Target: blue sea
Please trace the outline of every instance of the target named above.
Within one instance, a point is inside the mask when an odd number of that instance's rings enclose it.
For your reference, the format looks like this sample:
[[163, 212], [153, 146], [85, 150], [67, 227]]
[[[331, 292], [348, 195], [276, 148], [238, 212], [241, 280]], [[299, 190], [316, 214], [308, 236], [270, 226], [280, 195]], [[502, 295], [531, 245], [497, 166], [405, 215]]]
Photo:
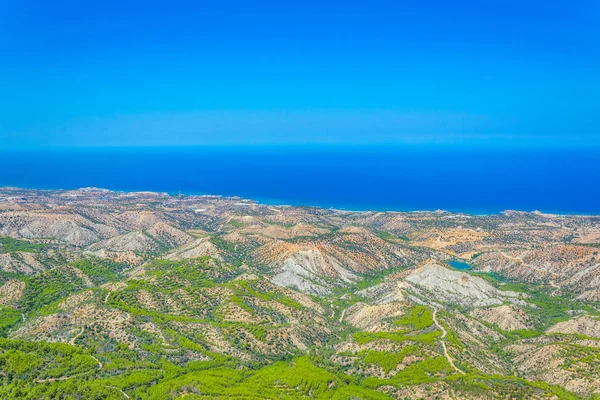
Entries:
[[501, 212], [507, 209], [564, 213], [600, 214], [600, 152], [596, 149], [558, 149], [532, 150], [528, 149], [456, 148], [439, 146], [353, 147], [301, 147], [226, 147], [58, 149], [31, 151], [0, 151], [0, 186], [51, 189], [69, 189], [92, 186], [125, 191], [149, 190], [188, 194], [212, 194], [250, 198], [262, 203], [296, 205], [309, 205], [354, 210], [444, 210], [482, 214]]

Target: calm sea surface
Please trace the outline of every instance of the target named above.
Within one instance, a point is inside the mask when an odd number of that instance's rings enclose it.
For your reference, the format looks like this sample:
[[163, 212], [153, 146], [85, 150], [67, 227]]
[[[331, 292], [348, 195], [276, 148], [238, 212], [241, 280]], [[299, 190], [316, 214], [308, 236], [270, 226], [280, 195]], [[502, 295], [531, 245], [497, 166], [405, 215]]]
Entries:
[[266, 148], [148, 148], [24, 151], [0, 151], [0, 186], [15, 186], [31, 188], [66, 189], [92, 186], [125, 191], [148, 190], [174, 193], [235, 195], [267, 203], [332, 207], [354, 210], [430, 210], [441, 209], [474, 213], [492, 213], [510, 209], [551, 212], [600, 214], [600, 150], [513, 150], [398, 147], [386, 148]]

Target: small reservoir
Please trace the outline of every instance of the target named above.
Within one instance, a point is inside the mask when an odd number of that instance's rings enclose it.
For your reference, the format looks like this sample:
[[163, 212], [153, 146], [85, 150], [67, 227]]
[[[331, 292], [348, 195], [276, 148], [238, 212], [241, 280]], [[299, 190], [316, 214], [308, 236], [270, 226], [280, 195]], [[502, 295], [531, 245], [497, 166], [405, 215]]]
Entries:
[[471, 265], [461, 261], [452, 260], [447, 263], [454, 268], [460, 270], [469, 270], [472, 268]]

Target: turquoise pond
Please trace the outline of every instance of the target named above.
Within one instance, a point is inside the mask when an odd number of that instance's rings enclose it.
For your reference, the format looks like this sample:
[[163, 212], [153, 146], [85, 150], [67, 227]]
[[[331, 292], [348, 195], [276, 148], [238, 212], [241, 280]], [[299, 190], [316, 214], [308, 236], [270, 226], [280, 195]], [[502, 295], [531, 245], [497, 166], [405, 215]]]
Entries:
[[448, 262], [449, 265], [456, 269], [463, 270], [468, 270], [472, 268], [471, 265], [468, 264], [460, 261], [453, 261], [455, 260]]

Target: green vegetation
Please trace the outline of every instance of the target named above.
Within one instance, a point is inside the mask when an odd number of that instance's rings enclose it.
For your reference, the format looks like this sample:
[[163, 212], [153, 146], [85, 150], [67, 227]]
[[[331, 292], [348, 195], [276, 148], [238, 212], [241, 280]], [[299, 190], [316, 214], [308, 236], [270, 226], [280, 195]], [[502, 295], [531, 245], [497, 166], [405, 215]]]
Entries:
[[410, 238], [404, 235], [398, 236], [386, 231], [377, 231], [377, 237], [389, 242], [395, 242], [402, 241], [406, 242], [410, 241]]
[[42, 250], [46, 247], [44, 244], [40, 244], [32, 243], [27, 241], [11, 238], [13, 237], [0, 237], [0, 253], [32, 252], [33, 253]]
[[0, 306], [0, 336], [4, 335], [5, 333], [21, 319], [21, 315], [18, 311], [8, 307]]
[[232, 226], [233, 228], [238, 229], [244, 227], [244, 225], [241, 221], [237, 221], [237, 220], [232, 219], [228, 221], [228, 224]]
[[[33, 238], [0, 238], [0, 399], [115, 400], [190, 399], [243, 400], [304, 399], [353, 400], [414, 399], [600, 399], [600, 338], [594, 317], [600, 317], [595, 266], [600, 258], [598, 243], [577, 244], [596, 241], [600, 218], [543, 215], [517, 212], [472, 217], [444, 212], [357, 212], [309, 207], [271, 207], [236, 199], [142, 193], [124, 194], [89, 189], [78, 192], [35, 191], [4, 188], [0, 225], [8, 232]], [[427, 264], [467, 259], [475, 269], [497, 271], [486, 273], [465, 269], [465, 273], [480, 277], [501, 291], [519, 292], [519, 297], [504, 296], [452, 270], [429, 280]], [[564, 333], [549, 333], [551, 325], [585, 315], [585, 323], [566, 323]], [[216, 256], [179, 260], [194, 253]]]
[[431, 343], [441, 336], [441, 332], [436, 330], [431, 332], [420, 334], [407, 334], [403, 332], [358, 332], [353, 334], [353, 337], [356, 342], [360, 344], [365, 344], [379, 339], [388, 340], [392, 342], [402, 343], [403, 342], [408, 341], [420, 343]]
[[385, 385], [390, 385], [400, 387], [407, 385], [412, 385], [439, 381], [440, 379], [453, 373], [455, 371], [443, 356], [440, 356], [435, 358], [427, 357], [422, 361], [410, 365], [389, 379], [367, 378], [364, 381], [364, 386], [372, 388], [376, 388]]
[[398, 240], [398, 239], [395, 235], [390, 233], [386, 231], [378, 231], [376, 236], [386, 241], [391, 241]]
[[251, 282], [245, 281], [235, 281], [235, 291], [241, 295], [257, 298], [266, 301], [274, 300], [280, 303], [296, 309], [301, 309], [302, 306], [296, 301], [285, 296], [280, 293], [276, 293], [271, 291], [259, 290], [256, 289], [251, 286]]
[[100, 285], [109, 282], [113, 282], [117, 281], [122, 277], [120, 273], [126, 266], [109, 260], [102, 260], [94, 258], [87, 258], [71, 263], [70, 265], [78, 269], [82, 272], [96, 285]]
[[77, 274], [76, 270], [66, 267], [59, 267], [25, 279], [26, 286], [21, 303], [26, 311], [38, 310], [82, 289], [87, 288], [84, 278]]
[[79, 348], [59, 343], [47, 343], [43, 342], [33, 343], [14, 340], [0, 339], [0, 369], [7, 380], [43, 380], [82, 375], [98, 369], [98, 362], [91, 356]]
[[[323, 360], [304, 356], [251, 369], [241, 367], [234, 361], [190, 361], [184, 366], [177, 366], [164, 359], [150, 364], [139, 361], [133, 364], [120, 362], [121, 366], [113, 365], [114, 361], [104, 365], [80, 348], [63, 344], [37, 343], [0, 339], [0, 369], [3, 375], [0, 397], [29, 399], [46, 398], [60, 399], [65, 398], [116, 399], [124, 398], [124, 394], [141, 400], [189, 398], [236, 399], [345, 399], [382, 400], [391, 398], [377, 389], [386, 386], [404, 388], [410, 385], [431, 384], [442, 381], [450, 384], [455, 392], [472, 395], [482, 394], [490, 390], [517, 398], [527, 398], [536, 393], [544, 393], [565, 400], [576, 399], [571, 393], [543, 382], [529, 382], [517, 377], [475, 374], [457, 375], [444, 357], [428, 357], [409, 365], [389, 379], [370, 378], [358, 379], [333, 370], [328, 366], [319, 364]], [[388, 372], [394, 369], [396, 361], [386, 357], [386, 353], [368, 352], [365, 359], [383, 366]], [[401, 352], [404, 356], [419, 350], [416, 346], [404, 348]], [[110, 360], [119, 360], [108, 354], [104, 358]]]
[[411, 327], [411, 330], [421, 330], [427, 328], [433, 324], [433, 316], [432, 312], [428, 307], [417, 305], [409, 310], [407, 314], [393, 323], [396, 326], [406, 326]]
[[219, 236], [213, 235], [214, 236], [210, 236], [209, 241], [218, 247], [230, 253], [235, 253], [236, 249], [236, 248], [235, 244], [229, 242]]
[[[174, 399], [183, 397], [191, 399], [388, 399], [389, 388], [404, 390], [415, 385], [428, 391], [443, 382], [455, 393], [476, 396], [489, 390], [519, 399], [542, 394], [563, 399], [575, 398], [568, 391], [542, 382], [531, 382], [512, 376], [491, 376], [480, 373], [457, 354], [473, 352], [473, 348], [453, 328], [451, 307], [437, 315], [447, 332], [445, 339], [434, 324], [432, 308], [421, 305], [408, 306], [402, 317], [381, 319], [387, 328], [373, 332], [357, 330], [347, 322], [339, 323], [342, 310], [365, 299], [354, 292], [382, 283], [393, 270], [366, 274], [359, 283], [337, 288], [329, 297], [304, 296], [271, 284], [259, 270], [206, 257], [179, 261], [155, 259], [145, 263], [143, 273], [127, 278], [123, 264], [88, 256], [32, 276], [4, 274], [6, 278], [23, 280], [25, 289], [21, 298], [0, 307], [0, 337], [39, 319], [51, 316], [56, 321], [68, 313], [61, 303], [71, 295], [90, 292], [83, 299], [86, 313], [100, 313], [99, 320], [82, 328], [77, 319], [91, 318], [89, 314], [78, 314], [56, 332], [77, 345], [0, 339], [0, 398], [113, 399]], [[576, 301], [551, 297], [541, 288], [500, 282], [488, 276], [488, 280], [503, 289], [527, 291], [538, 308], [527, 309], [536, 322], [535, 329], [500, 333], [503, 339], [489, 348], [505, 361], [508, 356], [501, 346], [542, 335], [541, 327], [565, 318]], [[556, 334], [565, 361], [560, 368], [592, 378], [600, 372], [600, 352], [592, 346], [577, 345]], [[447, 345], [458, 366], [469, 375], [459, 375], [443, 353], [441, 341]], [[210, 239], [233, 253], [236, 247], [217, 235]], [[342, 343], [362, 346], [340, 354], [335, 347]], [[115, 334], [102, 328], [110, 324], [117, 319]], [[373, 368], [383, 371], [385, 379], [372, 377]], [[293, 346], [299, 340], [310, 349], [306, 350]], [[55, 329], [51, 322], [44, 322], [44, 328]], [[316, 313], [311, 307], [322, 309]]]
[[[266, 219], [262, 219], [262, 223], [263, 222], [269, 225], [276, 225], [281, 226], [288, 229], [293, 227], [297, 224], [291, 223], [284, 223], [276, 222]], [[331, 227], [325, 226], [324, 226], [321, 228], [328, 229]]]
[[366, 356], [364, 358], [364, 362], [368, 364], [373, 364], [377, 365], [383, 369], [386, 374], [397, 367], [407, 355], [413, 355], [421, 353], [416, 345], [410, 345], [403, 348], [397, 353], [375, 351], [371, 350], [366, 352]]
[[105, 367], [103, 373], [99, 372], [100, 366], [97, 360], [75, 347], [61, 344], [30, 344], [19, 341], [0, 340], [0, 369], [4, 376], [0, 394], [1, 398], [82, 398], [86, 395], [93, 399], [117, 399], [125, 391], [139, 399], [176, 399], [189, 392], [189, 398], [220, 398], [267, 399], [271, 398], [294, 399], [305, 397], [316, 399], [345, 399], [356, 398], [368, 400], [381, 400], [390, 398], [377, 391], [357, 384], [350, 378], [317, 366], [307, 357], [299, 357], [287, 362], [282, 361], [254, 370], [236, 368], [225, 363], [211, 362], [190, 362], [184, 367], [179, 367], [164, 361], [153, 366], [140, 366], [123, 373], [109, 374]]
[[365, 289], [369, 287], [377, 285], [383, 282], [387, 276], [388, 276], [405, 268], [401, 267], [396, 269], [390, 269], [379, 271], [370, 271], [362, 276], [363, 279], [356, 282], [352, 287], [348, 288], [342, 288], [335, 293], [340, 294], [352, 294], [353, 292]]
[[506, 336], [512, 339], [521, 339], [534, 338], [539, 336], [543, 334], [543, 332], [535, 330], [530, 330], [525, 329], [521, 330], [515, 330], [508, 332], [504, 332], [505, 336]]
[[554, 289], [547, 285], [540, 284], [530, 285], [522, 283], [510, 282], [505, 279], [494, 274], [473, 272], [473, 274], [483, 278], [501, 290], [527, 294], [527, 302], [535, 305], [524, 309], [532, 319], [535, 329], [530, 332], [513, 332], [514, 335], [522, 337], [534, 337], [539, 335], [552, 325], [572, 318], [573, 311], [578, 310], [594, 315], [600, 315], [600, 313], [597, 309], [586, 303], [575, 299], [576, 296], [565, 289], [560, 296], [553, 295]]
[[256, 371], [241, 371], [223, 367], [191, 372], [160, 383], [150, 388], [146, 394], [139, 396], [143, 399], [162, 399], [178, 397], [176, 395], [192, 388], [197, 397], [193, 395], [189, 398], [197, 398], [206, 397], [224, 399], [232, 398], [255, 399], [296, 399], [300, 398], [327, 399], [344, 399], [357, 398], [367, 400], [389, 399], [389, 397], [374, 390], [354, 384], [350, 378], [339, 375], [317, 366], [308, 357], [300, 357], [288, 362], [278, 362], [264, 367]]
[[579, 397], [557, 386], [548, 384], [544, 382], [532, 382], [513, 376], [490, 375], [476, 374], [467, 374], [465, 375], [453, 375], [445, 379], [446, 382], [451, 383], [457, 392], [467, 394], [484, 396], [491, 392], [505, 394], [505, 398], [517, 398], [521, 399], [530, 398], [534, 395], [539, 395], [543, 393], [548, 397], [552, 397], [564, 400], [575, 400]]

